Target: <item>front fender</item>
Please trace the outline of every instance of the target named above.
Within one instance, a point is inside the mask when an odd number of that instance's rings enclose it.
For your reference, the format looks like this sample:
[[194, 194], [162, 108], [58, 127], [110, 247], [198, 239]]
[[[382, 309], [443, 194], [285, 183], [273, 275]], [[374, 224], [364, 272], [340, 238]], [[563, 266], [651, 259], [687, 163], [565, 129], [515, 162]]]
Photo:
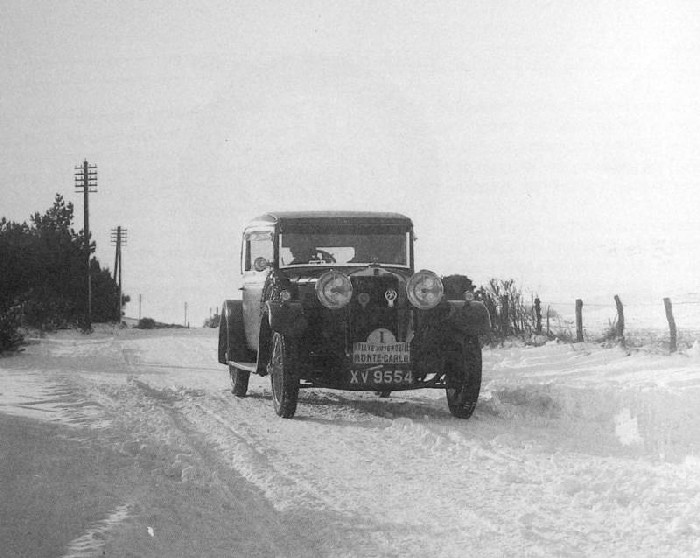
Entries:
[[450, 306], [450, 311], [445, 321], [454, 329], [460, 333], [466, 335], [481, 335], [490, 333], [491, 329], [490, 315], [485, 305], [479, 301], [472, 301], [450, 300], [448, 302]]
[[296, 337], [301, 335], [308, 326], [308, 321], [304, 315], [302, 303], [298, 302], [285, 302], [267, 301], [266, 304], [269, 323], [271, 329], [285, 335]]

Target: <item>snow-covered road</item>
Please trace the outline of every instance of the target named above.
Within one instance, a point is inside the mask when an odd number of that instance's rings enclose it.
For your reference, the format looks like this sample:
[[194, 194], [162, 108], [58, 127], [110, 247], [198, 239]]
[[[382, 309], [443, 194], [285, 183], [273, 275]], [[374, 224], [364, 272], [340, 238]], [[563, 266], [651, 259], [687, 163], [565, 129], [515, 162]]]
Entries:
[[[519, 346], [484, 350], [484, 383], [477, 411], [469, 421], [453, 419], [441, 391], [396, 392], [388, 400], [369, 393], [302, 390], [295, 420], [281, 420], [273, 413], [268, 379], [253, 376], [247, 399], [236, 399], [229, 393], [226, 369], [216, 362], [216, 330], [122, 330], [85, 336], [64, 331], [31, 344], [23, 355], [0, 359], [0, 411], [98, 431], [122, 454], [143, 465], [143, 455], [159, 458], [147, 463], [171, 485], [188, 483], [198, 495], [185, 504], [182, 515], [195, 517], [213, 511], [213, 497], [239, 497], [242, 484], [254, 496], [248, 498], [249, 520], [262, 523], [270, 540], [230, 549], [230, 555], [276, 556], [700, 556], [700, 350], [670, 356], [590, 344]], [[129, 524], [148, 528], [144, 506], [124, 501], [118, 521], [80, 553], [125, 544], [118, 531]], [[222, 513], [212, 535], [235, 527], [236, 519]], [[137, 555], [158, 555], [135, 541], [129, 550]], [[174, 536], [189, 537], [186, 521]], [[150, 540], [163, 535], [149, 530]]]

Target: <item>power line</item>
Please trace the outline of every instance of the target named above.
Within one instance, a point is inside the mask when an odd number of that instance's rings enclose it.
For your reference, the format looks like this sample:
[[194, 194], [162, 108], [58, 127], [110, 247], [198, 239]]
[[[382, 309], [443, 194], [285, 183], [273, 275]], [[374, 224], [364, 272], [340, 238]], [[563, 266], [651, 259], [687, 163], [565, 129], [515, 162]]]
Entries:
[[[624, 307], [656, 307], [664, 304], [662, 299], [659, 303], [626, 303]], [[593, 303], [584, 303], [584, 307], [596, 307], [598, 308], [615, 307], [614, 303], [609, 304]], [[550, 302], [544, 301], [551, 306], [573, 306], [576, 302], [573, 300], [569, 302]], [[673, 305], [695, 305], [700, 304], [700, 301], [682, 301], [678, 302], [674, 301]]]

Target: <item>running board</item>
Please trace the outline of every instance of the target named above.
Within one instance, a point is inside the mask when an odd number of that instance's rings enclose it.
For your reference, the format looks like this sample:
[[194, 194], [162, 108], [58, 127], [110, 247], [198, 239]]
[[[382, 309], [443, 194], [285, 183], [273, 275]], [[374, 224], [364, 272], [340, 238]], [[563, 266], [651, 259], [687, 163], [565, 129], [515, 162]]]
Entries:
[[257, 363], [246, 363], [230, 361], [227, 364], [241, 370], [244, 370], [253, 373], [255, 373], [257, 369]]

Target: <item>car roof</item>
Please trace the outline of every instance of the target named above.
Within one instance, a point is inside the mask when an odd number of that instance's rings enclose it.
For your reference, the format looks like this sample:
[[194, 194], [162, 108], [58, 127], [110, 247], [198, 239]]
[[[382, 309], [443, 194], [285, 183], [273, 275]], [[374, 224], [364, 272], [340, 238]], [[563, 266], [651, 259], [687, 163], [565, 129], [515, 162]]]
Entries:
[[350, 211], [285, 211], [281, 212], [267, 212], [252, 220], [249, 225], [283, 225], [288, 223], [300, 224], [325, 222], [339, 224], [363, 223], [370, 224], [402, 225], [411, 228], [413, 223], [410, 218], [402, 214], [390, 212]]

